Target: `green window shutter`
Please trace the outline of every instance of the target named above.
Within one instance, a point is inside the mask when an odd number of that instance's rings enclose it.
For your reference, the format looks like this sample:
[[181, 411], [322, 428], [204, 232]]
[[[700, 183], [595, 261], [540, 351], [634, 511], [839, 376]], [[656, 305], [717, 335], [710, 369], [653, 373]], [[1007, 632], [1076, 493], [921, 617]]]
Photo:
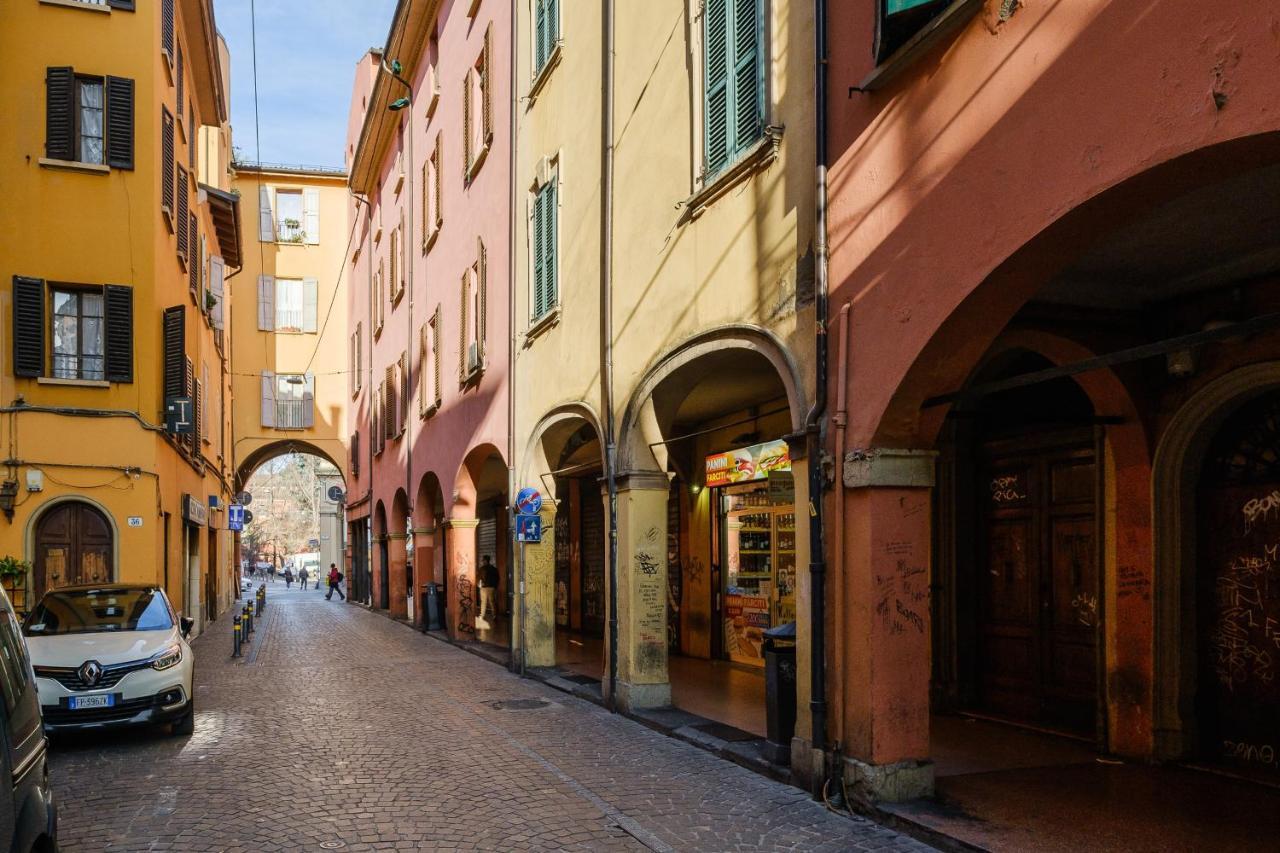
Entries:
[[548, 53], [546, 47], [548, 30], [547, 7], [547, 0], [535, 0], [535, 29], [534, 46], [535, 58], [534, 62], [535, 74], [544, 67]]
[[763, 68], [763, 0], [735, 0], [734, 27], [734, 128], [735, 151], [740, 151], [757, 141], [763, 128], [764, 87]]
[[730, 81], [729, 0], [707, 0], [704, 10], [704, 124], [705, 150], [705, 172], [707, 176], [715, 174], [726, 164], [733, 148], [732, 129], [730, 118]]
[[551, 310], [558, 300], [557, 248], [558, 210], [556, 194], [557, 185], [554, 179], [542, 190], [546, 200], [544, 213], [545, 231], [545, 250], [544, 273], [545, 287], [543, 313]]
[[531, 312], [532, 319], [536, 319], [542, 315], [544, 302], [545, 278], [543, 224], [544, 214], [543, 193], [540, 189], [534, 196], [533, 201], [532, 221], [533, 257], [533, 288]]
[[559, 0], [545, 0], [547, 11], [547, 24], [548, 42], [547, 55], [548, 59], [560, 37], [560, 23]]

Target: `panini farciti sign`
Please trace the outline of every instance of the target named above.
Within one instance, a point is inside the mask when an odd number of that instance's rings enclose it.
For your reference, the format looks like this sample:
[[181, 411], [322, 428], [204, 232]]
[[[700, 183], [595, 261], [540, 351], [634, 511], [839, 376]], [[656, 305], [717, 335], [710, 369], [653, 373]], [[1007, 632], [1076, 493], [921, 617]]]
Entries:
[[706, 487], [715, 487], [767, 479], [772, 471], [791, 471], [791, 462], [787, 443], [783, 440], [777, 440], [706, 457]]

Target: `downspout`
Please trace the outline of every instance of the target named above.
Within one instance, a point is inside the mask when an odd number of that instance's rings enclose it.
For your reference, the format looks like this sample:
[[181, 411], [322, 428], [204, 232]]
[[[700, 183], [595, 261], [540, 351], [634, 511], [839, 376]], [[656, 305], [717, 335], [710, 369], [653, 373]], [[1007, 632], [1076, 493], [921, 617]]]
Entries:
[[811, 594], [810, 599], [810, 621], [812, 634], [810, 703], [813, 749], [825, 751], [827, 715], [825, 649], [826, 616], [825, 587], [826, 568], [823, 535], [823, 495], [825, 480], [823, 472], [821, 423], [827, 404], [828, 366], [827, 347], [828, 299], [826, 172], [827, 168], [826, 71], [826, 0], [815, 0], [815, 67], [816, 153], [815, 187], [816, 197], [815, 246], [815, 346], [816, 386], [814, 403], [806, 418], [806, 455], [808, 460], [810, 513], [809, 533]]
[[[851, 304], [846, 302], [840, 309], [838, 324], [836, 406], [832, 419], [835, 430], [835, 459], [841, 461], [844, 457], [848, 417], [847, 406], [848, 341]], [[833, 544], [832, 551], [838, 564], [842, 564], [845, 540], [845, 524], [844, 511], [845, 489], [842, 476], [837, 476], [835, 486], [834, 517], [832, 521]], [[845, 677], [845, 635], [843, 619], [836, 619], [833, 625], [833, 666], [841, 676], [838, 707], [841, 711], [846, 707], [847, 681]], [[845, 600], [845, 580], [843, 572], [836, 572], [832, 578], [832, 597], [839, 607]], [[845, 743], [843, 717], [836, 720], [836, 743]]]
[[[372, 315], [373, 317], [372, 294], [371, 232], [373, 208], [367, 198], [363, 198], [353, 190], [349, 189], [349, 194], [358, 205], [363, 204], [366, 212], [366, 238], [362, 250], [367, 260], [367, 291], [371, 298], [364, 299], [366, 312], [365, 325], [367, 331], [368, 347], [367, 353], [361, 352], [363, 362], [362, 371], [366, 372], [367, 379], [363, 386], [366, 392], [370, 391], [373, 375], [372, 360], [373, 338]], [[361, 577], [360, 582], [362, 597], [367, 593], [368, 599], [367, 604], [372, 607], [371, 580], [371, 553], [367, 528], [361, 544], [364, 555], [364, 563], [360, 568]], [[370, 430], [367, 434], [366, 449], [366, 475], [369, 479], [369, 485], [361, 497], [372, 499], [373, 436]], [[372, 521], [372, 511], [370, 510], [365, 527], [369, 528]], [[364, 339], [360, 346], [364, 348]]]
[[[510, 573], [515, 565], [515, 517], [513, 497], [517, 490], [515, 458], [515, 429], [516, 411], [514, 394], [516, 363], [516, 325], [515, 321], [516, 291], [515, 259], [516, 255], [515, 199], [516, 185], [516, 109], [517, 75], [516, 0], [511, 0], [509, 18], [513, 28], [510, 33], [509, 108], [509, 140], [508, 191], [509, 195], [508, 248], [507, 268], [508, 272], [508, 371], [505, 385], [507, 396], [508, 521], [507, 530], [507, 566]], [[519, 660], [520, 672], [524, 672], [527, 655], [525, 640], [523, 572], [519, 581], [521, 585], [517, 591], [521, 605], [521, 644]], [[515, 656], [513, 648], [509, 657], [511, 668], [515, 668]], [[512, 635], [508, 643], [515, 643]]]
[[605, 469], [608, 506], [609, 557], [608, 561], [609, 583], [608, 616], [609, 638], [609, 686], [607, 704], [610, 711], [616, 712], [618, 637], [618, 587], [617, 456], [613, 385], [612, 263], [613, 255], [613, 145], [614, 0], [604, 0], [603, 7], [601, 215], [601, 382], [602, 409], [605, 421]]

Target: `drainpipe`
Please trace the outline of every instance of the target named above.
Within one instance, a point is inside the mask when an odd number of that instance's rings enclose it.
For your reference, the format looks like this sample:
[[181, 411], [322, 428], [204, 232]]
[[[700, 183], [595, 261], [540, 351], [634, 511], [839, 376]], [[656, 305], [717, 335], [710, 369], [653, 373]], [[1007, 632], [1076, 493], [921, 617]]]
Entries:
[[826, 73], [826, 0], [815, 0], [815, 63], [816, 156], [815, 287], [816, 294], [815, 338], [816, 388], [815, 401], [806, 418], [807, 455], [809, 470], [810, 514], [810, 618], [812, 634], [811, 655], [811, 712], [813, 748], [825, 751], [827, 706], [826, 697], [825, 635], [826, 628], [825, 585], [826, 569], [823, 536], [823, 492], [825, 484], [821, 460], [822, 446], [821, 423], [827, 404], [828, 367], [827, 348], [828, 297], [826, 172], [827, 168]]
[[[846, 302], [840, 309], [838, 324], [836, 406], [832, 419], [835, 430], [835, 460], [843, 460], [845, 449], [847, 421], [847, 395], [848, 339], [851, 304]], [[836, 476], [834, 516], [832, 520], [833, 552], [837, 561], [843, 561], [845, 536], [844, 509], [845, 489], [842, 476]], [[840, 708], [844, 708], [848, 684], [843, 675], [845, 671], [845, 636], [843, 619], [836, 619], [833, 625], [833, 665], [841, 675]], [[838, 606], [845, 601], [845, 580], [843, 572], [836, 572], [832, 578], [832, 597]], [[843, 718], [836, 721], [836, 742], [844, 743]]]
[[614, 0], [604, 0], [603, 7], [601, 217], [601, 383], [602, 408], [605, 420], [605, 467], [608, 502], [609, 556], [609, 589], [608, 612], [609, 644], [609, 683], [608, 706], [610, 711], [617, 712], [616, 696], [618, 641], [618, 588], [617, 462], [613, 390], [612, 245], [613, 170], [614, 148], [613, 142]]
[[[515, 204], [516, 182], [516, 141], [517, 41], [514, 23], [517, 19], [516, 0], [511, 0], [509, 20], [514, 24], [510, 34], [509, 115], [509, 142], [508, 191], [509, 195], [508, 248], [508, 371], [506, 383], [507, 403], [508, 514], [507, 565], [509, 574], [515, 563], [515, 515], [513, 498], [518, 488], [515, 461], [515, 419], [516, 325], [515, 321], [516, 287], [515, 259], [516, 255], [516, 208]], [[522, 636], [519, 662], [520, 670], [523, 675], [527, 654], [524, 636], [525, 626], [523, 572], [520, 579], [521, 623]], [[511, 666], [515, 667], [515, 654], [508, 655]], [[509, 638], [509, 645], [515, 641], [514, 636]]]

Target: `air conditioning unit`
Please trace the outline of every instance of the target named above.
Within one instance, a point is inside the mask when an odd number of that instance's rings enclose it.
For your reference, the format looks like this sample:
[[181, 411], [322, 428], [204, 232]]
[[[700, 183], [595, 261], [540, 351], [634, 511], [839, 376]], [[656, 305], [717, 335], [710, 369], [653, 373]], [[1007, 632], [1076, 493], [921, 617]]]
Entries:
[[466, 365], [468, 374], [474, 372], [481, 368], [481, 361], [479, 345], [476, 341], [468, 345]]

